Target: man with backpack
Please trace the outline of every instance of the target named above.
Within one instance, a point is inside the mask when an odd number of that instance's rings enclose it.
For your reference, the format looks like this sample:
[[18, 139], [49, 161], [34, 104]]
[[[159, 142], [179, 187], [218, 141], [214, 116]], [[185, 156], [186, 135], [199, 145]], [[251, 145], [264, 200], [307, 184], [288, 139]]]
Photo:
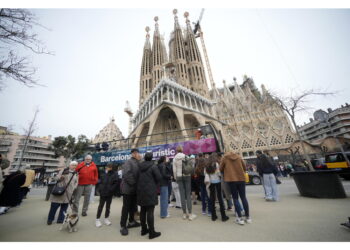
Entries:
[[195, 219], [196, 215], [192, 213], [191, 187], [191, 175], [194, 171], [194, 167], [190, 158], [184, 154], [182, 146], [178, 146], [176, 149], [177, 154], [175, 155], [173, 163], [173, 169], [174, 177], [179, 187], [181, 201], [181, 205], [183, 212], [183, 218], [184, 220], [188, 218], [191, 221]]

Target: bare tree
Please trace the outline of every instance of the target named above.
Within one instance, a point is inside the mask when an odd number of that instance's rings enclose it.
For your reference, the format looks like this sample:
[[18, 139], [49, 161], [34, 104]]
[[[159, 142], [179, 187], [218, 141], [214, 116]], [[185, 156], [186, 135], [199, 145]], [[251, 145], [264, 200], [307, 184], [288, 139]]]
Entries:
[[53, 54], [47, 51], [43, 43], [33, 31], [34, 28], [39, 27], [46, 28], [37, 22], [37, 16], [28, 10], [22, 9], [11, 9], [1, 8], [0, 11], [0, 91], [5, 85], [3, 81], [4, 77], [13, 79], [23, 84], [28, 87], [32, 87], [40, 85], [35, 78], [36, 67], [31, 66], [31, 61], [28, 56], [19, 55], [18, 51], [23, 48], [30, 51], [31, 53], [40, 54]]
[[35, 130], [35, 122], [37, 115], [40, 109], [36, 108], [33, 119], [32, 120], [29, 124], [28, 130], [27, 128], [25, 131], [26, 136], [25, 138], [24, 145], [22, 149], [18, 165], [18, 170], [20, 170], [22, 162], [24, 155], [26, 152], [28, 142], [30, 137], [33, 133]]
[[271, 94], [271, 95], [276, 102], [281, 108], [281, 109], [285, 111], [291, 120], [302, 148], [302, 153], [307, 162], [309, 166], [310, 170], [315, 171], [312, 165], [309, 157], [305, 150], [304, 141], [301, 136], [298, 130], [298, 127], [296, 123], [296, 117], [297, 113], [301, 112], [305, 112], [307, 110], [311, 108], [305, 105], [309, 102], [308, 98], [311, 96], [324, 96], [333, 95], [336, 93], [327, 92], [323, 92], [317, 91], [313, 89], [308, 89], [310, 90], [305, 90], [300, 93], [294, 94], [293, 93], [287, 97]]

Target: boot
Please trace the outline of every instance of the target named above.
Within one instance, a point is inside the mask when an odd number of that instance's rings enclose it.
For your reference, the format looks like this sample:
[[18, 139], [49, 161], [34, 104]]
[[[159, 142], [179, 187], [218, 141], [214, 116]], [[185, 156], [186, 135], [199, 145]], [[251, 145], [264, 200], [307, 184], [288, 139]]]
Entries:
[[149, 231], [147, 227], [148, 226], [142, 226], [141, 235], [142, 236], [143, 236], [149, 233]]
[[149, 239], [152, 239], [160, 236], [162, 234], [160, 232], [152, 231], [153, 232], [149, 232]]

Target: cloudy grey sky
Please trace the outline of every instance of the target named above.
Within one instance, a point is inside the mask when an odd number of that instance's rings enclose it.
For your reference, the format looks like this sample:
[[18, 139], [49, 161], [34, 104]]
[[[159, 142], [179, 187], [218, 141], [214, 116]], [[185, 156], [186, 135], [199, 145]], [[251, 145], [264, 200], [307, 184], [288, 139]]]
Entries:
[[[153, 16], [159, 16], [159, 27], [167, 42], [174, 25], [172, 9], [168, 9], [34, 9], [41, 23], [52, 30], [36, 29], [39, 35], [49, 49], [55, 52], [55, 56], [42, 55], [33, 57], [33, 63], [38, 68], [37, 76], [46, 87], [27, 88], [10, 80], [6, 80], [8, 86], [0, 94], [0, 125], [12, 125], [15, 132], [21, 132], [33, 115], [36, 105], [40, 108], [35, 135], [73, 135], [84, 134], [92, 139], [108, 122], [113, 115], [124, 136], [127, 136], [128, 124], [128, 117], [123, 111], [127, 99], [135, 112], [138, 107], [140, 70], [145, 34], [145, 26], [150, 26], [152, 35], [154, 28]], [[260, 9], [206, 8], [202, 22], [202, 27], [215, 82], [220, 87], [224, 78], [229, 84], [235, 76], [240, 84], [244, 73], [253, 78], [257, 86], [263, 85], [277, 93], [288, 94], [291, 90], [314, 88], [330, 91], [340, 91], [335, 97], [319, 98], [311, 99], [309, 105], [316, 109], [336, 108], [350, 100], [349, 78], [350, 54], [350, 13], [349, 9]], [[189, 10], [191, 22], [197, 20], [201, 9], [189, 9], [179, 8], [179, 21], [185, 26], [183, 13]], [[308, 120], [312, 110], [308, 113], [300, 115], [298, 120], [300, 124]]]

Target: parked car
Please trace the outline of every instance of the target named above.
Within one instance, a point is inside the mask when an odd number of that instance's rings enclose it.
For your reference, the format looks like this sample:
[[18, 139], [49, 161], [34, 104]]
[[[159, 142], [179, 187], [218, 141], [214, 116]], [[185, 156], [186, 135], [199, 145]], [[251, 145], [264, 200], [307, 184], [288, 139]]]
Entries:
[[[346, 161], [344, 155], [340, 152], [333, 152], [335, 153], [330, 153], [326, 154], [325, 158], [325, 162], [327, 166], [327, 169], [331, 169], [338, 170], [339, 172], [339, 176], [342, 177], [347, 180], [350, 180], [350, 167]], [[346, 155], [349, 160], [350, 158], [350, 152], [345, 152]]]
[[249, 181], [246, 181], [246, 184], [259, 185], [263, 184], [262, 183], [261, 178], [257, 172], [252, 171], [248, 171]]
[[327, 168], [327, 166], [325, 162], [325, 158], [319, 158], [317, 159], [313, 159], [311, 160], [312, 166], [313, 166], [315, 170], [326, 170]]

